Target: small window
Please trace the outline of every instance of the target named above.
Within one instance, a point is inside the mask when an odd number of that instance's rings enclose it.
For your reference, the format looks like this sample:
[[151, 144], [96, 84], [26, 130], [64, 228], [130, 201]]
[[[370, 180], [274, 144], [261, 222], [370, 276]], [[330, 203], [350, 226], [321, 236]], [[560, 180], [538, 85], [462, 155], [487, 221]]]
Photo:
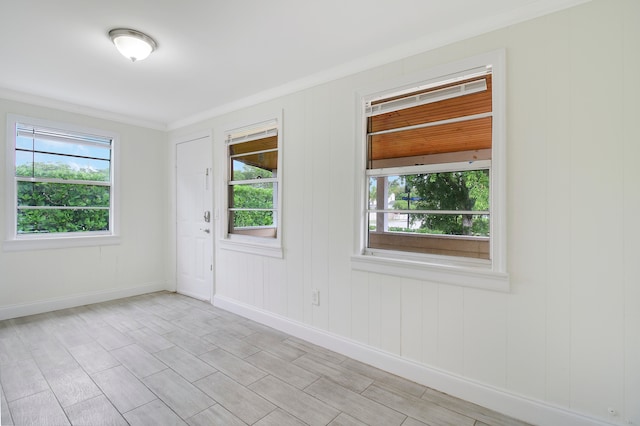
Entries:
[[12, 164], [7, 168], [10, 174], [11, 216], [12, 220], [8, 234], [10, 240], [19, 241], [49, 240], [93, 236], [114, 236], [114, 154], [114, 136], [97, 132], [79, 131], [71, 126], [51, 123], [44, 123], [40, 120], [23, 117], [10, 117], [11, 153]]
[[373, 92], [362, 96], [362, 156], [365, 163], [362, 217], [361, 254], [353, 258], [355, 268], [447, 283], [505, 290], [509, 286], [506, 271], [505, 175], [504, 88], [504, 52], [495, 52], [443, 67], [439, 71], [425, 72], [424, 80], [407, 80], [393, 89]]
[[277, 119], [266, 122], [229, 131], [226, 135], [227, 151], [227, 195], [227, 235], [232, 238], [236, 236], [243, 236], [266, 240], [280, 240], [280, 204], [279, 199], [281, 194], [279, 129]]

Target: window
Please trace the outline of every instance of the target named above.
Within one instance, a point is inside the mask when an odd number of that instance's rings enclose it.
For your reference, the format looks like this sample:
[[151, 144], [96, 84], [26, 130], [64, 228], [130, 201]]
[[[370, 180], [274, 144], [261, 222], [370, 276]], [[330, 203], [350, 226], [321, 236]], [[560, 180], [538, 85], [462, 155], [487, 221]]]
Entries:
[[[47, 241], [50, 247], [57, 246], [55, 240], [64, 240], [67, 245], [70, 240], [84, 238], [84, 243], [88, 243], [87, 237], [114, 237], [115, 218], [114, 213], [114, 136], [99, 131], [82, 129], [25, 117], [10, 116], [9, 123], [10, 144], [7, 164], [10, 200], [7, 205], [10, 210], [7, 235], [10, 242], [22, 242]], [[90, 244], [95, 244], [97, 240], [93, 239]]]
[[281, 219], [281, 145], [278, 119], [271, 119], [266, 121], [225, 131], [227, 165], [226, 170], [227, 202], [226, 240], [231, 242], [275, 247], [280, 245]]
[[[363, 96], [362, 115], [365, 187], [366, 204], [363, 209], [363, 255], [377, 258], [411, 262], [423, 267], [462, 271], [493, 272], [500, 282], [506, 279], [504, 256], [504, 148], [502, 84], [503, 80], [501, 62], [497, 56], [495, 61], [479, 63], [394, 89]], [[411, 277], [429, 278], [423, 269]], [[444, 280], [459, 283], [458, 277]], [[496, 90], [496, 78], [500, 87]]]

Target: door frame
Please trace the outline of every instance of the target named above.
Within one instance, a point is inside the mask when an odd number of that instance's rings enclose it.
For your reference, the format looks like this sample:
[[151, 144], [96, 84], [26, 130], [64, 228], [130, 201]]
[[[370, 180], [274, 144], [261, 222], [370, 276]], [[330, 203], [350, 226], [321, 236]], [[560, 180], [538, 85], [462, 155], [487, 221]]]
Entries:
[[[208, 139], [211, 146], [212, 157], [215, 156], [212, 133], [210, 130], [170, 138], [167, 148], [167, 153], [169, 173], [167, 175], [169, 192], [168, 196], [169, 200], [168, 228], [168, 261], [166, 264], [165, 269], [167, 280], [166, 285], [166, 289], [173, 292], [177, 292], [177, 176], [177, 145], [182, 143], [189, 142], [201, 139]], [[211, 222], [212, 242], [212, 261], [213, 267], [210, 300], [212, 304], [215, 293], [216, 267], [216, 243], [217, 227], [214, 222], [216, 222], [216, 212], [215, 163], [214, 158], [211, 159], [212, 169], [211, 177], [212, 203], [212, 218]]]

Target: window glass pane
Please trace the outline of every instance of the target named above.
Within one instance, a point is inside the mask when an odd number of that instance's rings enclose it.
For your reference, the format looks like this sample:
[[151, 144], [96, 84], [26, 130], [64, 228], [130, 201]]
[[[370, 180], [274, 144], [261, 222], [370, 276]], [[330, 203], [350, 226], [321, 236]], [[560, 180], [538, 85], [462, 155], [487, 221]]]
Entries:
[[[411, 210], [460, 210], [485, 211], [489, 210], [489, 170], [475, 170], [473, 171], [465, 171], [419, 174], [378, 178], [374, 177], [369, 179], [369, 202], [370, 208], [383, 209]], [[382, 199], [387, 203], [377, 207], [379, 185], [386, 185], [387, 197]]]
[[[473, 171], [464, 171], [396, 176], [391, 176], [379, 178], [373, 177], [369, 179], [369, 204], [371, 209], [422, 210], [440, 210], [489, 211], [489, 170], [475, 170]], [[387, 202], [378, 207], [379, 189], [381, 185], [386, 185], [387, 196], [381, 199]]]
[[274, 227], [274, 211], [253, 211], [249, 210], [247, 211], [234, 211], [230, 212], [231, 218], [231, 222], [233, 225], [233, 231], [242, 228], [267, 227]]
[[16, 151], [16, 176], [25, 177], [33, 177], [34, 173], [33, 166], [33, 152]]
[[274, 183], [261, 183], [259, 184], [247, 184], [233, 185], [230, 187], [233, 195], [232, 199], [234, 204], [231, 207], [237, 208], [266, 209], [274, 209]]
[[[411, 210], [489, 212], [489, 170], [475, 170], [473, 171], [464, 171], [396, 176], [376, 177], [369, 178], [369, 230], [380, 232], [407, 232], [432, 234], [489, 236], [489, 218], [488, 214], [410, 213]], [[398, 212], [379, 213], [375, 210], [398, 210]]]
[[489, 215], [459, 215], [437, 214], [412, 214], [388, 214], [393, 216], [389, 222], [388, 232], [409, 232], [422, 234], [455, 235], [489, 236]]
[[[405, 186], [404, 177], [396, 176], [387, 176], [385, 177], [371, 177], [369, 180], [369, 208], [374, 209], [390, 209], [403, 208], [401, 204], [396, 204], [395, 200], [401, 200], [403, 196], [406, 196], [405, 191]], [[384, 191], [386, 191], [386, 197]]]
[[106, 160], [100, 160], [88, 159], [50, 154], [42, 154], [36, 153], [35, 158], [34, 177], [47, 178], [52, 178], [68, 180], [89, 180], [107, 182], [110, 180], [110, 161]]
[[[262, 167], [251, 165], [246, 157], [238, 157], [233, 160], [233, 163], [231, 180], [245, 180], [265, 178], [271, 178], [275, 176], [272, 170], [268, 170]], [[277, 165], [277, 152], [276, 154], [276, 167]]]
[[35, 138], [34, 150], [44, 152], [76, 156], [95, 158], [109, 160], [111, 155], [110, 145], [102, 147], [91, 145], [86, 145], [80, 143], [76, 144], [68, 142], [53, 141]]
[[466, 210], [485, 211], [489, 209], [489, 175], [488, 170], [479, 170], [475, 171], [464, 171], [424, 174], [408, 175], [402, 177], [405, 186], [403, 195], [393, 203], [394, 208], [407, 209], [436, 210]]
[[72, 232], [103, 231], [109, 230], [109, 210], [81, 210], [31, 209], [29, 210], [18, 210], [17, 215], [17, 234], [53, 233]]
[[17, 135], [19, 136], [16, 136], [16, 147], [17, 149], [21, 149], [32, 150], [33, 148], [33, 138], [29, 137], [21, 136]]
[[[476, 258], [490, 260], [489, 225], [489, 215], [438, 215], [410, 214], [408, 219], [406, 213], [399, 222], [389, 224], [389, 228], [385, 231], [376, 229], [376, 225], [373, 221], [369, 220], [368, 248], [462, 257]], [[471, 234], [465, 233], [465, 226], [471, 230]], [[371, 219], [376, 215], [370, 215]]]
[[62, 206], [77, 207], [109, 207], [110, 203], [110, 187], [106, 186], [67, 184], [49, 183], [17, 182], [17, 198], [18, 206], [54, 206], [58, 207]]
[[269, 151], [260, 153], [243, 155], [233, 158], [233, 167], [234, 173], [236, 170], [249, 169], [256, 169], [256, 173], [262, 174], [262, 177], [272, 177], [264, 174], [271, 174], [272, 171], [277, 170], [278, 166], [277, 161], [278, 155], [277, 151]]
[[[489, 215], [452, 215], [440, 214], [402, 213], [379, 213], [371, 212], [368, 217], [369, 225], [369, 231], [388, 232], [407, 232], [421, 234], [452, 235], [468, 235], [488, 237], [490, 235], [489, 220]], [[383, 218], [387, 228], [378, 230], [376, 226], [379, 218], [382, 222]]]

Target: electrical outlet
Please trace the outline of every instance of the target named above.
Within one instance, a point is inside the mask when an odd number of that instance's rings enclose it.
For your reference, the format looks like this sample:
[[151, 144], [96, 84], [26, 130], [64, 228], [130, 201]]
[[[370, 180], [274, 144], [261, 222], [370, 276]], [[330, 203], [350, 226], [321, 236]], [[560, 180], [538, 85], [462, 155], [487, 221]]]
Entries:
[[313, 305], [319, 306], [320, 303], [319, 298], [319, 290], [315, 289], [313, 291], [312, 289], [311, 300], [311, 301]]

